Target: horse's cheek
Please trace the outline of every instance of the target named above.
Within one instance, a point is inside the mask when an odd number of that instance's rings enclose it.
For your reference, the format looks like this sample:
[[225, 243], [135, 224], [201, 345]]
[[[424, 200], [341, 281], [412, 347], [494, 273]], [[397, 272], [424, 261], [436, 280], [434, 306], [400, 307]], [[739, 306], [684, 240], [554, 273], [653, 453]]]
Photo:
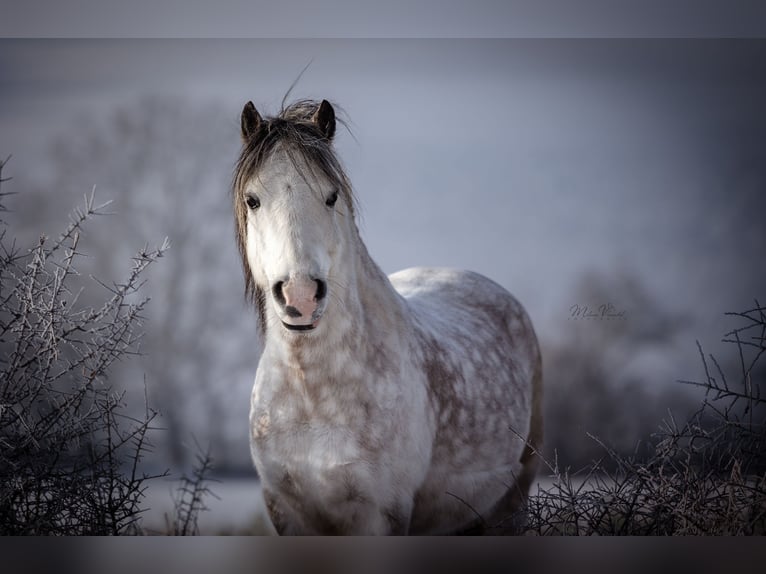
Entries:
[[332, 267], [336, 268], [341, 264], [341, 260], [348, 260], [350, 256], [349, 249], [349, 238], [353, 238], [353, 231], [349, 229], [350, 219], [347, 213], [338, 213], [333, 214], [332, 229], [332, 236], [327, 243], [329, 247], [328, 251], [330, 258]]
[[247, 243], [247, 255], [250, 271], [256, 284], [265, 285], [265, 276], [262, 258], [263, 246], [262, 230], [251, 223], [248, 228]]

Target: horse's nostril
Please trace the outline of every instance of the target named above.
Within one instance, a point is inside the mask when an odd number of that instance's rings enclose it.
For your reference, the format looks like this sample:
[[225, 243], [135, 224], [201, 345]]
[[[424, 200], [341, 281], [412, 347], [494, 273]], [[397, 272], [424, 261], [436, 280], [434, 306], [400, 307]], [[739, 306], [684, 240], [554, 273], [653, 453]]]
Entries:
[[315, 297], [317, 301], [321, 301], [326, 295], [327, 291], [326, 283], [323, 281], [318, 279], [314, 279], [317, 284], [317, 289]]
[[283, 293], [283, 289], [284, 281], [280, 281], [273, 285], [272, 292], [274, 297], [277, 302], [282, 306], [286, 305], [286, 301]]

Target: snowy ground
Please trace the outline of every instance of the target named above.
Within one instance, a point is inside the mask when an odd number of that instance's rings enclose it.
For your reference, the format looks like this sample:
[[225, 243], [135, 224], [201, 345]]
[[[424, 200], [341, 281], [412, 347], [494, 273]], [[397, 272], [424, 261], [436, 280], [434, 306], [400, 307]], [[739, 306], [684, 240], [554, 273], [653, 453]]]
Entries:
[[[214, 495], [209, 495], [204, 498], [204, 503], [208, 510], [200, 512], [198, 520], [199, 533], [204, 535], [225, 534], [259, 534], [268, 535], [274, 533], [267, 517], [261, 491], [260, 482], [251, 478], [219, 478], [207, 484]], [[169, 529], [167, 524], [172, 524], [174, 505], [179, 481], [156, 479], [149, 482], [143, 505], [145, 509], [143, 527], [149, 534], [172, 532], [172, 525]]]
[[[204, 499], [208, 510], [200, 513], [198, 523], [200, 534], [207, 535], [225, 534], [258, 535], [275, 535], [266, 513], [259, 482], [251, 478], [220, 478], [208, 485], [216, 497], [209, 495]], [[169, 529], [167, 524], [172, 523], [174, 500], [179, 483], [177, 480], [157, 480], [150, 481], [143, 506], [147, 509], [144, 514], [143, 526], [149, 534], [163, 534], [172, 531], [172, 525]], [[543, 477], [537, 486], [550, 487], [551, 479]], [[532, 492], [537, 492], [533, 486]]]

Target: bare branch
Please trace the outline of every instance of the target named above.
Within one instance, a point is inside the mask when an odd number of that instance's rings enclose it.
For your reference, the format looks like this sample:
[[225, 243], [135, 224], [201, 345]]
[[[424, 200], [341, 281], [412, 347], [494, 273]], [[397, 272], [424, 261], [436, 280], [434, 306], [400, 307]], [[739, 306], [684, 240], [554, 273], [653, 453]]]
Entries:
[[[24, 253], [4, 231], [0, 235], [0, 370], [0, 446], [0, 534], [116, 534], [138, 532], [145, 481], [153, 477], [138, 473], [140, 459], [151, 447], [147, 437], [156, 414], [147, 404], [143, 419], [125, 415], [124, 394], [115, 394], [107, 381], [110, 366], [119, 359], [136, 353], [141, 336], [138, 328], [147, 299], [128, 301], [140, 288], [145, 270], [167, 249], [167, 241], [159, 248], [141, 250], [126, 281], [116, 285], [100, 309], [78, 306], [80, 289], [72, 289], [71, 280], [79, 275], [75, 267], [82, 228], [93, 215], [100, 215], [108, 204], [97, 205], [92, 191], [81, 208], [76, 209], [63, 233], [52, 244], [44, 237]], [[9, 181], [1, 175], [7, 160], [0, 162], [0, 184]]]

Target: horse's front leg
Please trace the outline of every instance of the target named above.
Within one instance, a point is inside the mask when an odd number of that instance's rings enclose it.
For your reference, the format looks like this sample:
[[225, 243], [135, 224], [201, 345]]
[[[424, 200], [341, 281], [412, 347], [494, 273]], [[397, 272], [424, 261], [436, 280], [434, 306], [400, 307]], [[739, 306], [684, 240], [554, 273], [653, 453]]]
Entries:
[[408, 535], [412, 504], [406, 501], [386, 504], [373, 503], [367, 499], [358, 498], [354, 500], [329, 500], [322, 506], [303, 504], [298, 509], [280, 500], [279, 496], [264, 489], [263, 494], [268, 514], [277, 533], [283, 535]]
[[382, 536], [387, 535], [408, 535], [412, 509], [412, 503], [408, 501], [382, 503], [365, 500], [349, 501], [345, 500], [328, 504], [318, 522], [320, 532], [329, 532], [337, 534]]
[[278, 498], [265, 488], [262, 492], [267, 513], [278, 535], [283, 536], [283, 535], [300, 534], [300, 530], [294, 520], [291, 520], [291, 513], [286, 508], [281, 505]]

